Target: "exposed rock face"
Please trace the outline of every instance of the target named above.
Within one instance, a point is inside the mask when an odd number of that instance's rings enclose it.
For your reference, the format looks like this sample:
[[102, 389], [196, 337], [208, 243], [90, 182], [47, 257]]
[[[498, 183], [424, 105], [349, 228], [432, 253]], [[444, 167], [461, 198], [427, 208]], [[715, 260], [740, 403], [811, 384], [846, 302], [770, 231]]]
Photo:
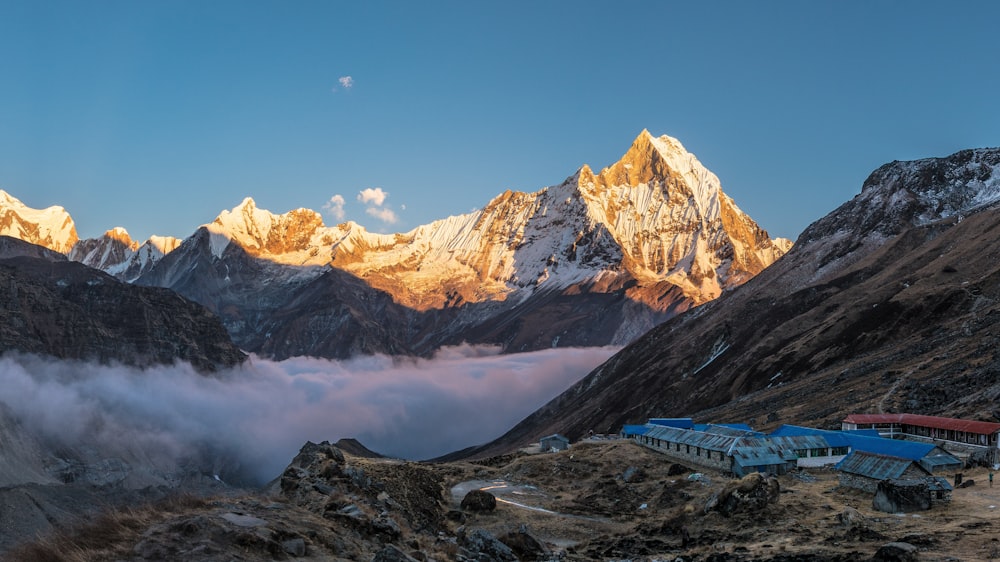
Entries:
[[1000, 360], [993, 352], [1000, 344], [1000, 260], [1000, 243], [995, 234], [1000, 226], [1000, 149], [963, 151], [950, 157], [888, 164], [873, 173], [858, 196], [807, 228], [788, 254], [745, 284], [693, 312], [669, 320], [608, 360], [583, 380], [523, 421], [489, 450], [498, 451], [558, 430], [573, 439], [591, 430], [616, 433], [624, 423], [640, 422], [650, 417], [693, 415], [713, 420], [749, 422], [764, 430], [784, 422], [835, 428], [848, 412], [903, 411], [991, 420], [994, 398], [1000, 395]]
[[118, 227], [108, 231], [101, 238], [81, 240], [75, 244], [68, 255], [69, 259], [83, 263], [91, 267], [101, 270], [127, 282], [133, 282], [150, 269], [156, 263], [180, 244], [180, 240], [170, 237], [153, 236], [143, 244], [133, 241], [125, 229]]
[[218, 319], [203, 308], [166, 289], [139, 287], [123, 283], [104, 273], [64, 259], [54, 260], [23, 256], [0, 259], [0, 286], [7, 288], [0, 295], [0, 352], [15, 351], [45, 355], [65, 359], [91, 360], [103, 362], [117, 361], [136, 366], [171, 363], [177, 360], [187, 361], [200, 370], [211, 371], [241, 363], [246, 357], [232, 342]]

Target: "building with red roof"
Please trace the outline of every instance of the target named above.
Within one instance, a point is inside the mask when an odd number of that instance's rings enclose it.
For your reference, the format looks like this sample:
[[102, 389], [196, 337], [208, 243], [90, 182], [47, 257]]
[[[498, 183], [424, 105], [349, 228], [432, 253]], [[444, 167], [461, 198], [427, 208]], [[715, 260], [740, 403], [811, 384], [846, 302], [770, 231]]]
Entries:
[[973, 453], [984, 450], [987, 462], [996, 463], [1000, 457], [1000, 423], [911, 414], [900, 414], [850, 414], [842, 422], [842, 430], [875, 429], [881, 436], [928, 442], [942, 445], [955, 452]]

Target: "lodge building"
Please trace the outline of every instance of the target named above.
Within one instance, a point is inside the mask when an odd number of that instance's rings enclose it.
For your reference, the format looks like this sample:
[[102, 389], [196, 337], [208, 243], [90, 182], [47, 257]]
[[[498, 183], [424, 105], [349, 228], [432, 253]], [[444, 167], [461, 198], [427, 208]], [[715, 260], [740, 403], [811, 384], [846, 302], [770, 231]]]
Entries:
[[1000, 461], [1000, 423], [968, 420], [911, 414], [851, 414], [842, 421], [842, 430], [874, 430], [884, 437], [930, 443], [943, 446], [952, 452], [967, 454], [985, 453], [985, 461], [992, 464]]

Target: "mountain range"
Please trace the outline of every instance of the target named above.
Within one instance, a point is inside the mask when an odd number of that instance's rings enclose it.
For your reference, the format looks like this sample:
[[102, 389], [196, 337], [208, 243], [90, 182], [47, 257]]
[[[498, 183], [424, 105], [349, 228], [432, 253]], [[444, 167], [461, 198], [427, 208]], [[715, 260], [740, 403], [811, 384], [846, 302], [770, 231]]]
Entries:
[[809, 226], [784, 257], [745, 284], [687, 314], [673, 318], [636, 340], [579, 382], [476, 454], [504, 451], [527, 440], [558, 431], [575, 438], [589, 431], [617, 432], [624, 423], [641, 423], [650, 417], [693, 416], [718, 422], [744, 422], [764, 431], [786, 422], [837, 429], [845, 415], [856, 412], [905, 412], [987, 420], [1000, 419], [996, 405], [1000, 389], [1000, 237], [1000, 149], [964, 150], [948, 157], [889, 163], [874, 171], [864, 183], [860, 194]]
[[653, 136], [645, 129], [619, 161], [595, 173], [586, 164], [561, 183], [531, 193], [506, 191], [475, 212], [449, 217], [401, 234], [375, 234], [352, 222], [327, 227], [318, 212], [302, 208], [278, 215], [259, 208], [250, 197], [182, 240], [156, 236], [140, 245], [119, 227], [96, 239], [78, 240], [71, 217], [59, 207], [33, 211], [5, 193], [0, 198], [0, 232], [46, 247], [135, 285], [169, 288], [218, 314], [235, 343], [245, 350], [279, 359], [301, 355], [341, 358], [359, 354], [426, 355], [443, 346], [466, 342], [497, 345], [510, 352], [565, 346], [625, 345], [664, 320], [711, 300], [753, 277], [789, 250], [789, 240], [773, 240], [722, 191], [719, 180], [675, 139]]

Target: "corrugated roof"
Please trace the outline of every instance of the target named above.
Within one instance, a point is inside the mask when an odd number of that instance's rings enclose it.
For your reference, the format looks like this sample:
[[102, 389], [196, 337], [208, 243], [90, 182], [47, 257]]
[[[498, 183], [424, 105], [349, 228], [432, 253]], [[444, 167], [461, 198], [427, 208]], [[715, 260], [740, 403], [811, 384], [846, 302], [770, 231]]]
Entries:
[[905, 487], [923, 485], [927, 486], [928, 490], [933, 492], [940, 491], [952, 491], [953, 488], [946, 478], [929, 476], [924, 478], [914, 479], [900, 479], [890, 481], [895, 485], [899, 487]]
[[931, 428], [968, 432], [978, 434], [991, 434], [1000, 431], [1000, 423], [968, 420], [911, 414], [852, 414], [843, 419], [844, 423], [865, 424], [881, 424], [892, 423], [905, 424]]
[[961, 460], [941, 449], [938, 449], [925, 456], [918, 461], [923, 468], [929, 472], [933, 472], [937, 470], [956, 469], [962, 468], [964, 464]]
[[722, 451], [728, 454], [729, 450], [737, 439], [736, 437], [701, 432], [693, 430], [659, 426], [647, 426], [648, 430], [645, 436], [659, 439], [673, 443], [678, 443], [715, 451]]
[[795, 458], [792, 451], [784, 451], [780, 446], [768, 439], [741, 438], [732, 450], [733, 462], [742, 467], [777, 465], [783, 464], [788, 461]]
[[744, 424], [698, 424], [693, 428], [696, 430], [719, 435], [725, 435], [737, 437], [748, 436], [763, 436], [764, 434], [754, 431]]
[[869, 453], [861, 451], [853, 451], [836, 465], [836, 469], [845, 472], [879, 480], [890, 479], [898, 479], [913, 462], [912, 460], [896, 457]]

